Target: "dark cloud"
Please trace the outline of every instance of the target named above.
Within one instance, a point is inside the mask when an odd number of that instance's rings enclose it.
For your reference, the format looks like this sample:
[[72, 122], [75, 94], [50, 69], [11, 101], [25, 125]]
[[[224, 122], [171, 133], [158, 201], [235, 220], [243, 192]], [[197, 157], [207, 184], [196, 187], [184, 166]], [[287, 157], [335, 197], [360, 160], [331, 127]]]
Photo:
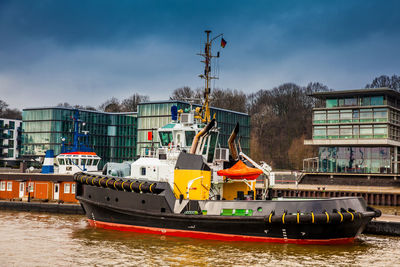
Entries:
[[[79, 103], [95, 105], [112, 96], [127, 96], [135, 91], [148, 94], [154, 99], [167, 97], [172, 90], [183, 85], [196, 87], [202, 84], [196, 77], [202, 67], [194, 53], [199, 51], [204, 29], [213, 29], [215, 33], [224, 32], [228, 43], [220, 63], [221, 79], [216, 83], [221, 87], [229, 87], [253, 91], [278, 85], [284, 82], [306, 83], [311, 80], [324, 82], [334, 88], [360, 87], [369, 82], [375, 75], [392, 74], [397, 71], [400, 54], [396, 45], [399, 41], [400, 1], [374, 1], [370, 0], [344, 1], [289, 0], [285, 1], [179, 1], [114, 1], [94, 0], [90, 1], [64, 0], [13, 1], [0, 0], [0, 92], [10, 103], [20, 107], [41, 105], [67, 101], [76, 104], [76, 93], [80, 95]], [[18, 97], [21, 93], [32, 97], [26, 99]]]

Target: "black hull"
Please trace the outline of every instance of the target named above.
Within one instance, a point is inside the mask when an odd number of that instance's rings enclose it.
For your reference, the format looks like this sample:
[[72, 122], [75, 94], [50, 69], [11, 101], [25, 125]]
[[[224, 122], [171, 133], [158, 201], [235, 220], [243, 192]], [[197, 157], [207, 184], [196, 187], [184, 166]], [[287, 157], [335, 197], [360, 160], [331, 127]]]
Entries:
[[[248, 241], [314, 244], [348, 243], [353, 241], [356, 236], [362, 232], [368, 222], [377, 214], [373, 211], [367, 211], [364, 200], [360, 198], [342, 198], [318, 200], [262, 201], [191, 201], [179, 212], [175, 212], [178, 203], [168, 186], [159, 185], [160, 191], [156, 194], [121, 191], [85, 184], [78, 184], [77, 197], [83, 207], [91, 225], [109, 229], [199, 238], [234, 241]], [[237, 216], [205, 215], [199, 213], [195, 215], [189, 215], [187, 211], [200, 210], [200, 206], [207, 207], [211, 211], [213, 207], [228, 207], [233, 206], [245, 206], [256, 210], [262, 207], [263, 212], [262, 216]], [[346, 213], [325, 214], [335, 209], [340, 210], [340, 207], [348, 209]], [[303, 213], [298, 214], [296, 220], [296, 214], [299, 210]]]

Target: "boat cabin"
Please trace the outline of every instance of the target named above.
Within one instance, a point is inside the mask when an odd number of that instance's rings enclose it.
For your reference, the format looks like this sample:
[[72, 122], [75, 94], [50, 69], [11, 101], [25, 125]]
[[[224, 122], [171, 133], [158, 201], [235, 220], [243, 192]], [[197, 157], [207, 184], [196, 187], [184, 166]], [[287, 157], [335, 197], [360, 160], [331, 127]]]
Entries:
[[68, 153], [62, 153], [56, 157], [57, 163], [59, 167], [58, 173], [73, 174], [77, 172], [86, 171], [91, 172], [98, 171], [98, 165], [101, 158], [93, 152], [72, 152]]

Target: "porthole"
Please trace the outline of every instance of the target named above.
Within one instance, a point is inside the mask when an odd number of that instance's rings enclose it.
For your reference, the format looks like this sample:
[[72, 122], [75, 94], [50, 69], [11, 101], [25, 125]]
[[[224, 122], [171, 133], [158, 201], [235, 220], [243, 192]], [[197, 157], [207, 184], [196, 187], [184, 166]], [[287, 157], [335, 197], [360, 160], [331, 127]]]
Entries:
[[88, 195], [89, 199], [91, 199], [91, 195]]
[[118, 202], [120, 200], [117, 198], [115, 198], [115, 202]]
[[144, 204], [145, 204], [145, 200], [142, 200], [141, 203]]
[[110, 197], [107, 196], [106, 199], [108, 201], [110, 201]]
[[161, 208], [161, 212], [165, 212], [167, 210], [165, 208]]
[[263, 208], [262, 210], [262, 207], [258, 207], [257, 210], [258, 212], [262, 212]]

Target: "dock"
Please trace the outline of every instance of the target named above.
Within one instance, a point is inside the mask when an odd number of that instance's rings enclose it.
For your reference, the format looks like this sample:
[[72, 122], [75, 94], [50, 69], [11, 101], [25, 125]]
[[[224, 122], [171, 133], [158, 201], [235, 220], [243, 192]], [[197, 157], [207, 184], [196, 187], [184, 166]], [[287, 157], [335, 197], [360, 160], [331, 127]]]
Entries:
[[394, 186], [366, 186], [344, 185], [325, 185], [303, 184], [295, 184], [277, 184], [272, 187], [273, 197], [283, 196], [284, 197], [297, 197], [318, 198], [341, 197], [351, 196], [362, 197], [364, 198], [368, 205], [393, 206], [400, 206], [400, 187]]
[[54, 213], [63, 214], [79, 214], [83, 215], [84, 213], [82, 207], [78, 204], [55, 203], [39, 202], [35, 202], [13, 201], [0, 201], [0, 210], [11, 210], [24, 211], [31, 212], [29, 211], [40, 212]]
[[392, 236], [400, 236], [400, 216], [394, 215], [382, 214], [382, 216], [378, 218], [374, 219], [368, 224], [366, 228], [363, 232], [365, 234], [385, 235]]

